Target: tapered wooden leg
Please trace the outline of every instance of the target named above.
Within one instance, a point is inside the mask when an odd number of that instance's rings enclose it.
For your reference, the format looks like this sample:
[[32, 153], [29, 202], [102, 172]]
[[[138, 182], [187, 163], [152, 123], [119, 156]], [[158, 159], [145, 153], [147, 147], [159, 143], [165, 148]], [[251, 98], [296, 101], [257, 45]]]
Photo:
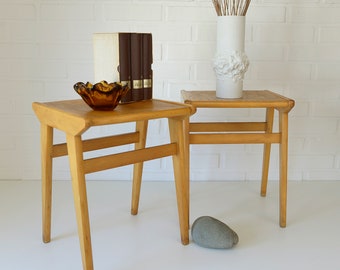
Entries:
[[[262, 178], [261, 185], [261, 196], [266, 196], [267, 188], [268, 177], [269, 167], [270, 157], [271, 147], [271, 143], [265, 143], [264, 145], [263, 158]], [[272, 133], [273, 126], [274, 112], [274, 108], [267, 108], [266, 111], [266, 121], [267, 125], [265, 133], [266, 131], [267, 135], [268, 133]]]
[[93, 263], [89, 219], [87, 198], [85, 177], [83, 163], [83, 153], [81, 137], [77, 136], [67, 135], [67, 145], [70, 164], [71, 173], [72, 177], [72, 184], [74, 197], [74, 201], [77, 219], [78, 228], [78, 232], [80, 244], [83, 266], [84, 270], [93, 270]]
[[[142, 177], [143, 167], [143, 162], [138, 163], [134, 164], [133, 175], [132, 193], [131, 210], [131, 214], [133, 215], [137, 215], [138, 211], [140, 194]], [[146, 139], [148, 124], [148, 120], [144, 120], [146, 121], [137, 121], [136, 124], [136, 129], [139, 133], [139, 142], [135, 144], [135, 150], [145, 148], [146, 144]]]
[[280, 130], [282, 138], [281, 137], [280, 152], [280, 226], [282, 227], [286, 227], [286, 219], [287, 197], [287, 181], [288, 159], [288, 112], [280, 112], [279, 119]]
[[53, 135], [53, 128], [44, 124], [41, 124], [41, 145], [42, 179], [42, 234], [43, 242], [46, 243], [50, 242], [51, 238], [51, 213], [52, 191], [52, 157]]
[[177, 143], [178, 147], [177, 154], [173, 156], [173, 163], [175, 179], [176, 193], [180, 227], [181, 239], [183, 245], [187, 245], [189, 242], [189, 184], [189, 143], [188, 136], [189, 126], [188, 117], [181, 119], [177, 118], [171, 119], [169, 117], [169, 126], [171, 141]]

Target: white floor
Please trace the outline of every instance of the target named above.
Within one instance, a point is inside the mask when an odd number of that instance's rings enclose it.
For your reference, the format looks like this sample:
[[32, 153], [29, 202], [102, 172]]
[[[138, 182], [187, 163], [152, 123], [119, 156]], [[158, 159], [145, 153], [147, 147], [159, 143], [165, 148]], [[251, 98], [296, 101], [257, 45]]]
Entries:
[[[233, 269], [262, 269], [275, 270], [286, 269], [331, 270], [340, 269], [340, 182], [289, 182], [288, 217], [288, 226], [284, 230], [278, 226], [278, 187], [276, 182], [269, 182], [267, 198], [259, 197], [259, 182], [192, 182], [191, 187], [191, 223], [200, 216], [210, 215], [226, 223], [238, 233], [240, 241], [235, 248], [227, 250], [215, 250], [202, 248], [192, 242], [187, 246], [182, 246], [180, 240], [174, 187], [172, 182], [143, 182], [139, 216], [129, 215], [131, 182], [107, 181], [89, 181], [87, 185], [90, 211], [94, 264], [96, 270], [131, 269], [163, 270], [186, 269]], [[40, 193], [40, 181], [0, 181], [0, 269], [7, 270], [58, 270], [71, 270], [82, 269], [76, 227], [71, 186], [69, 181], [59, 181], [54, 183], [54, 199], [51, 243], [45, 244], [41, 242]]]

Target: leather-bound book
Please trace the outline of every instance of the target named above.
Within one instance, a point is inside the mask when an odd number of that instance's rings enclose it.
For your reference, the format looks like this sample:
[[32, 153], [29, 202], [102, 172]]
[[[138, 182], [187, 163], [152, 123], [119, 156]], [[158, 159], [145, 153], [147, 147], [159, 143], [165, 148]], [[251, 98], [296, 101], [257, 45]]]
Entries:
[[142, 63], [142, 34], [138, 33], [131, 33], [131, 78], [132, 84], [131, 82], [132, 101], [137, 101], [142, 100], [144, 99], [143, 84]]
[[129, 33], [119, 33], [119, 65], [118, 69], [120, 77], [120, 82], [124, 84], [128, 84], [130, 90], [126, 93], [126, 94], [121, 100], [122, 103], [127, 103], [132, 101], [131, 79], [131, 58], [130, 60], [131, 53], [130, 55], [131, 47], [131, 34]]
[[143, 85], [144, 99], [152, 99], [153, 81], [152, 71], [153, 55], [152, 50], [153, 52], [152, 45], [152, 34], [150, 33], [143, 33], [142, 36], [142, 67], [143, 81]]

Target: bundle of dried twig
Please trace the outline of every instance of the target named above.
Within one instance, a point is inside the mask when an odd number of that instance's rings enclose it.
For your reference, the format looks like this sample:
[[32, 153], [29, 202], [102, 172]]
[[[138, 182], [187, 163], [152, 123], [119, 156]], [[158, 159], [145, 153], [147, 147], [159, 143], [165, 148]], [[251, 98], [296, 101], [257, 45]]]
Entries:
[[219, 16], [245, 16], [249, 7], [251, 0], [212, 0], [214, 6], [217, 14]]

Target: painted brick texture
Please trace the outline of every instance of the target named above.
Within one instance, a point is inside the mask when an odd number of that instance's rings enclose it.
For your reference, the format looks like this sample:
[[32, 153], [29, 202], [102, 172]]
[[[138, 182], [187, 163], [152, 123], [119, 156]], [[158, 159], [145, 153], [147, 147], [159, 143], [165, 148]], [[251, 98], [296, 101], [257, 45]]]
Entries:
[[[113, 1], [99, 0], [53, 0], [2, 0], [0, 6], [0, 78], [1, 82], [0, 117], [1, 126], [0, 141], [0, 179], [40, 179], [40, 157], [39, 124], [31, 109], [31, 102], [79, 98], [73, 90], [73, 83], [80, 81], [93, 81], [94, 75], [93, 67], [92, 34], [96, 32], [121, 32], [126, 31], [149, 32], [153, 33], [154, 51], [154, 97], [158, 98], [181, 101], [180, 93], [181, 89], [194, 90], [214, 89], [215, 79], [211, 63], [215, 52], [216, 26], [216, 16], [210, 0], [117, 0]], [[340, 180], [340, 15], [340, 2], [332, 0], [253, 0], [248, 12], [246, 30], [246, 50], [251, 63], [244, 85], [248, 89], [268, 89], [295, 99], [297, 105], [290, 114], [289, 137], [289, 180]], [[258, 145], [196, 145], [190, 147], [191, 157], [191, 180], [259, 180], [261, 176], [262, 147]], [[263, 116], [263, 110], [204, 110], [193, 117], [197, 120], [260, 120]], [[144, 180], [173, 180], [171, 157], [145, 163]], [[167, 125], [165, 120], [150, 122], [148, 144], [155, 144], [168, 140]], [[124, 180], [131, 179], [131, 166], [88, 175], [88, 179], [103, 179]], [[67, 158], [58, 158], [54, 165], [54, 179], [70, 179]], [[85, 136], [103, 135], [133, 129], [132, 125], [121, 125], [117, 127], [101, 127], [89, 131]], [[274, 145], [271, 161], [270, 180], [278, 180], [278, 147]], [[55, 141], [64, 141], [64, 134], [56, 131]]]

